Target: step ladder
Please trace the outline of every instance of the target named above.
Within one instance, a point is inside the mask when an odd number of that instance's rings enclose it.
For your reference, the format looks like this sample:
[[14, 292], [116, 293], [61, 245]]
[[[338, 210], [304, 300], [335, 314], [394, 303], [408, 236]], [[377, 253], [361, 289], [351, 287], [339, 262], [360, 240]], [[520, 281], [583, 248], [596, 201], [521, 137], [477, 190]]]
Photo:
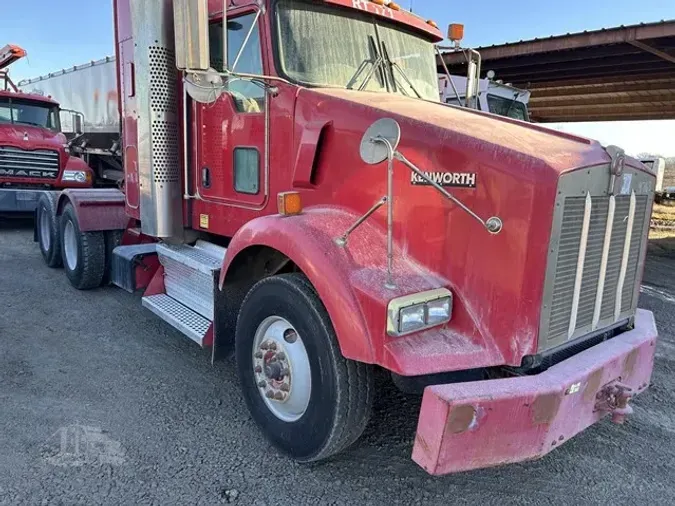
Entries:
[[142, 297], [142, 305], [202, 346], [214, 318], [214, 301], [219, 279], [220, 272], [226, 249], [205, 241], [198, 241], [194, 246], [159, 243], [156, 248], [157, 255], [164, 269], [164, 277], [165, 293]]

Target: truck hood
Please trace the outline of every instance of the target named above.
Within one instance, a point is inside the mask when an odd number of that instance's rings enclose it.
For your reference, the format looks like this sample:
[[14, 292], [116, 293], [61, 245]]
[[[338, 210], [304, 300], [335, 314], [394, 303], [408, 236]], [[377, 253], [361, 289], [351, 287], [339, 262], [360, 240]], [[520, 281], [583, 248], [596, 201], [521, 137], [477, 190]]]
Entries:
[[609, 161], [609, 157], [597, 141], [504, 117], [460, 107], [413, 99], [404, 96], [393, 94], [358, 92], [350, 90], [327, 88], [313, 91], [327, 97], [332, 97], [377, 110], [394, 118], [401, 124], [402, 130], [414, 124], [424, 124], [428, 136], [442, 141], [458, 140], [462, 139], [476, 147], [500, 152], [507, 151], [524, 159], [539, 160], [558, 173]]
[[[313, 181], [328, 192], [330, 203], [349, 211], [354, 221], [387, 193], [387, 164], [367, 165], [359, 157], [359, 146], [364, 133], [374, 121], [389, 116], [401, 125], [401, 139], [398, 150], [423, 171], [429, 173], [482, 219], [497, 215], [505, 224], [500, 234], [492, 235], [458, 206], [421, 181], [399, 161], [394, 164], [393, 232], [396, 251], [395, 274], [420, 272], [421, 283], [399, 279], [400, 293], [387, 292], [373, 277], [363, 276], [370, 281], [357, 288], [386, 307], [387, 298], [446, 285], [454, 294], [453, 317], [446, 331], [479, 347], [492, 350], [490, 365], [519, 365], [523, 356], [536, 353], [550, 238], [560, 176], [570, 171], [600, 171], [609, 181], [609, 156], [601, 145], [595, 141], [490, 114], [389, 94], [380, 94], [334, 89], [299, 89], [295, 107], [296, 180], [304, 168], [298, 165], [309, 142], [317, 142], [311, 176], [304, 177], [300, 188]], [[385, 270], [386, 211], [380, 210], [367, 220], [382, 232], [382, 238], [370, 237], [358, 230], [350, 240], [349, 254], [360, 270], [379, 273]], [[326, 195], [312, 190], [302, 196], [307, 205], [326, 203]], [[321, 135], [310, 135], [317, 128], [323, 128]]]
[[10, 145], [26, 149], [61, 149], [66, 142], [65, 134], [45, 128], [37, 127], [29, 125], [4, 124], [0, 123], [0, 145]]

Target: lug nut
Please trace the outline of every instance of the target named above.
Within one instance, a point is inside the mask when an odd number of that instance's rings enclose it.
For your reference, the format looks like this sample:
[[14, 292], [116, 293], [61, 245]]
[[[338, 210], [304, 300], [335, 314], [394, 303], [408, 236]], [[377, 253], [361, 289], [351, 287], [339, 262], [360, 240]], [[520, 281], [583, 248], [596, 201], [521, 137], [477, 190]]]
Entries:
[[269, 349], [273, 351], [277, 349], [277, 344], [274, 342], [270, 342], [268, 346], [269, 346]]
[[280, 392], [276, 392], [274, 395], [274, 399], [280, 401], [285, 399], [286, 397], [286, 395], [284, 393]]
[[286, 354], [283, 352], [278, 352], [276, 356], [277, 359], [280, 360], [285, 360], [286, 358]]
[[256, 359], [260, 359], [263, 358], [263, 353], [260, 351], [259, 351], [255, 353], [254, 356]]
[[265, 388], [267, 386], [267, 382], [264, 380], [262, 380], [258, 382], [258, 387], [261, 388]]
[[267, 342], [263, 342], [260, 346], [261, 349], [264, 350], [268, 350], [269, 348], [269, 346]]
[[263, 370], [261, 366], [255, 366], [254, 371], [259, 374], [263, 372]]
[[265, 394], [267, 398], [272, 399], [275, 397], [275, 396], [272, 390], [267, 390]]
[[279, 387], [281, 391], [285, 392], [289, 392], [290, 390], [290, 386], [288, 384], [284, 383]]

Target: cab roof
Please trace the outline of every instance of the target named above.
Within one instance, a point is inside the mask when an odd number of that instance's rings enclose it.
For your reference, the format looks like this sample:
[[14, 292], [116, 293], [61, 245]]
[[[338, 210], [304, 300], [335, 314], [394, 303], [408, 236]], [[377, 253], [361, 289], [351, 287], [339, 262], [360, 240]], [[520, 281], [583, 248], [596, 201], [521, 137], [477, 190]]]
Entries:
[[28, 100], [32, 101], [39, 102], [51, 105], [60, 105], [56, 101], [51, 98], [40, 95], [28, 93], [10, 91], [8, 90], [0, 90], [0, 98], [4, 98], [6, 97], [14, 99]]

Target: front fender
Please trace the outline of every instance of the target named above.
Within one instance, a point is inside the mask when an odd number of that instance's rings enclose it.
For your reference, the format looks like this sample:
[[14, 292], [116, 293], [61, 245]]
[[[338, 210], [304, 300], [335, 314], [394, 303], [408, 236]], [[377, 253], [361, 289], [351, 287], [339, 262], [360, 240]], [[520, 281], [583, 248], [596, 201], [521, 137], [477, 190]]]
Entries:
[[385, 325], [387, 304], [392, 298], [442, 286], [443, 282], [407, 259], [400, 250], [396, 252], [395, 271], [396, 290], [383, 287], [386, 277], [386, 235], [383, 229], [369, 220], [350, 235], [346, 248], [338, 246], [334, 241], [359, 217], [338, 208], [314, 207], [297, 216], [284, 217], [279, 215], [261, 217], [250, 221], [240, 229], [230, 242], [221, 271], [220, 284], [221, 290], [228, 275], [228, 271], [239, 255], [245, 255], [248, 247], [263, 246], [279, 251], [287, 257], [308, 277], [326, 308], [334, 327], [344, 357], [368, 363], [378, 363], [397, 370], [387, 358]]

